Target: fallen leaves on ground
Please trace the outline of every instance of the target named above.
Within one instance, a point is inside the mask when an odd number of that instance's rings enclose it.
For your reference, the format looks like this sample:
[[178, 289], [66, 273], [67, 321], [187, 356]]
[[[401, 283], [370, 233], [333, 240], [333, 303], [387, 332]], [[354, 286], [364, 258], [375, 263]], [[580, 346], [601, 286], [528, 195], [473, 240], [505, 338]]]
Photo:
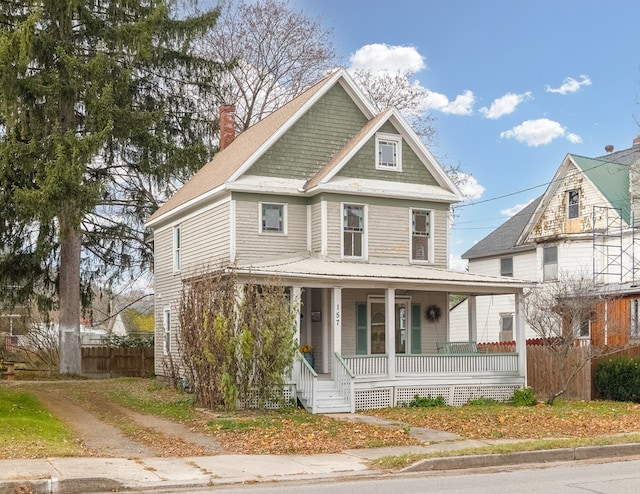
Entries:
[[584, 437], [631, 432], [640, 432], [640, 405], [631, 403], [610, 402], [604, 401], [587, 403], [582, 402], [557, 401], [554, 406], [517, 407], [506, 404], [499, 404], [487, 406], [479, 406], [416, 408], [393, 408], [369, 411], [368, 414], [406, 423], [412, 426], [452, 432], [469, 439], [493, 439], [498, 438], [521, 439], [525, 438], [534, 439], [570, 437]]
[[335, 453], [350, 449], [420, 444], [403, 430], [394, 430], [366, 424], [359, 424], [335, 419], [321, 415], [311, 415], [301, 410], [292, 410], [287, 412], [259, 413], [245, 412], [235, 417], [217, 419], [209, 422], [209, 427], [214, 438], [226, 451], [245, 454], [304, 454]]

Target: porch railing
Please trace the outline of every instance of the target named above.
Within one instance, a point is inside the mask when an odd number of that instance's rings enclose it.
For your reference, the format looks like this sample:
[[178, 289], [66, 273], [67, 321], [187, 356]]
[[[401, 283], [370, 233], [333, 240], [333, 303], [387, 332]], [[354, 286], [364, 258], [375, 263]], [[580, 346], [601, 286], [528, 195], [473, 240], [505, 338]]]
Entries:
[[305, 400], [306, 403], [311, 405], [312, 413], [316, 413], [315, 407], [317, 406], [317, 374], [309, 363], [299, 351], [297, 357], [299, 362], [298, 369], [298, 377], [296, 385], [301, 398]]
[[386, 375], [387, 373], [388, 359], [386, 355], [364, 355], [360, 356], [344, 356], [343, 359], [346, 364], [356, 376], [367, 376]]
[[[396, 367], [396, 375], [400, 376], [432, 374], [467, 374], [490, 373], [513, 373], [518, 372], [518, 353], [474, 353], [468, 354], [444, 355], [440, 354], [410, 355], [396, 355], [395, 361]], [[344, 357], [344, 360], [357, 377], [369, 377], [387, 375], [387, 355], [377, 355], [375, 356], [352, 356]]]
[[346, 400], [349, 404], [351, 413], [355, 413], [355, 390], [354, 383], [355, 375], [349, 368], [347, 364], [340, 355], [339, 353], [335, 352], [334, 355], [335, 383], [337, 386], [340, 397]]

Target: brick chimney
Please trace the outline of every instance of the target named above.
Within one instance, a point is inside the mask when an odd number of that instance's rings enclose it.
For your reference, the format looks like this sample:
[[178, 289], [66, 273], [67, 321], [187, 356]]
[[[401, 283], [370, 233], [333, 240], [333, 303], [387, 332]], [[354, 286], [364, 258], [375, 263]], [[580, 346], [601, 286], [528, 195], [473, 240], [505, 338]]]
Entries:
[[640, 136], [637, 136], [637, 137], [633, 139], [633, 147], [638, 146], [636, 145], [640, 145]]
[[230, 104], [224, 104], [219, 107], [220, 123], [220, 150], [224, 149], [235, 139], [235, 106]]

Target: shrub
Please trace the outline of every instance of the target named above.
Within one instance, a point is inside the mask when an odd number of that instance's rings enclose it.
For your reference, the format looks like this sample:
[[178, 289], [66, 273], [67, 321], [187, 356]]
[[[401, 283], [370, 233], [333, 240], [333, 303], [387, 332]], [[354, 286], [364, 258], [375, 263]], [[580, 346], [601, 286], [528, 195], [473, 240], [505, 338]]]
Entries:
[[433, 407], [446, 406], [446, 402], [442, 396], [438, 396], [433, 398], [429, 395], [425, 397], [422, 397], [416, 394], [414, 397], [406, 406], [411, 407], [425, 408], [429, 407]]
[[467, 401], [467, 405], [474, 406], [480, 406], [495, 405], [499, 403], [494, 399], [483, 397]]
[[598, 396], [602, 398], [618, 401], [630, 401], [640, 403], [640, 360], [626, 357], [609, 359], [599, 365], [595, 375], [595, 383]]
[[529, 387], [523, 387], [525, 388], [516, 389], [511, 399], [511, 403], [515, 406], [533, 406], [537, 404], [537, 400], [534, 393], [533, 388]]

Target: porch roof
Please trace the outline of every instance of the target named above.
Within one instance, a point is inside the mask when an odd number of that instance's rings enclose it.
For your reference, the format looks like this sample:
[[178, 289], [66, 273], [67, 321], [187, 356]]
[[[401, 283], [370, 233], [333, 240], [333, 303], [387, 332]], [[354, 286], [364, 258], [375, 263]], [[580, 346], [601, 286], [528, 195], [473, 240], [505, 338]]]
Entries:
[[237, 265], [238, 274], [245, 277], [262, 278], [276, 277], [287, 283], [319, 287], [330, 287], [337, 286], [347, 288], [393, 288], [436, 291], [444, 291], [468, 294], [510, 294], [522, 292], [524, 288], [532, 286], [536, 283], [513, 278], [485, 276], [448, 270], [422, 265], [408, 265], [339, 261], [328, 260], [307, 256], [297, 257]]

